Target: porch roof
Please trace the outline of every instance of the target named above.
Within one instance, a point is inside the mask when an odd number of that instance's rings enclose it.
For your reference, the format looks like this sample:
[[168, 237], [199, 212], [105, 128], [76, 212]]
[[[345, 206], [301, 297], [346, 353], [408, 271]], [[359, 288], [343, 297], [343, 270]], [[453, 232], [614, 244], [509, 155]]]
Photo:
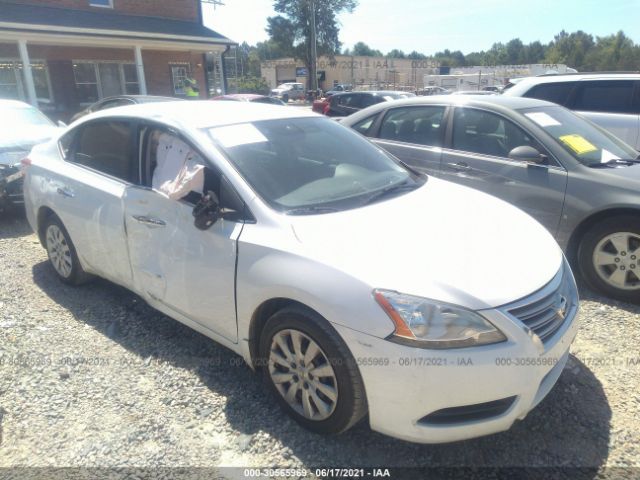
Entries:
[[0, 41], [3, 37], [2, 32], [12, 33], [27, 32], [47, 36], [52, 35], [77, 36], [119, 40], [176, 42], [202, 46], [216, 44], [236, 44], [233, 41], [197, 22], [193, 22], [148, 16], [129, 15], [81, 10], [10, 3], [0, 0]]

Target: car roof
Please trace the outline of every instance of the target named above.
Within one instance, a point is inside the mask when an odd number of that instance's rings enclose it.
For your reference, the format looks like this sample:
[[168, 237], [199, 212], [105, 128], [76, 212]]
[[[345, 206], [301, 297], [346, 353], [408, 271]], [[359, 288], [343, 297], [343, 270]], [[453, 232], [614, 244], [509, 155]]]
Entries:
[[163, 96], [145, 95], [115, 95], [106, 97], [95, 103], [101, 103], [112, 100], [123, 99], [127, 99], [135, 101], [139, 103], [159, 102], [166, 101], [171, 101], [180, 100], [177, 98]]
[[553, 74], [530, 77], [526, 77], [519, 80], [517, 84], [525, 83], [530, 85], [534, 84], [578, 81], [593, 80], [640, 80], [640, 73], [617, 73], [595, 72], [593, 73], [561, 74]]
[[520, 97], [507, 97], [502, 95], [434, 95], [432, 96], [421, 96], [381, 103], [364, 109], [345, 118], [342, 123], [351, 125], [380, 111], [395, 107], [406, 106], [433, 105], [446, 105], [465, 106], [481, 108], [486, 106], [495, 110], [515, 110], [548, 106], [557, 107], [556, 104], [542, 100]]
[[93, 113], [83, 118], [83, 122], [101, 118], [118, 117], [125, 117], [149, 119], [171, 124], [177, 123], [186, 128], [197, 129], [265, 120], [295, 118], [324, 118], [318, 114], [302, 109], [284, 109], [278, 105], [247, 102], [231, 102], [200, 100], [198, 101], [180, 101], [140, 104], [128, 106], [118, 107]]

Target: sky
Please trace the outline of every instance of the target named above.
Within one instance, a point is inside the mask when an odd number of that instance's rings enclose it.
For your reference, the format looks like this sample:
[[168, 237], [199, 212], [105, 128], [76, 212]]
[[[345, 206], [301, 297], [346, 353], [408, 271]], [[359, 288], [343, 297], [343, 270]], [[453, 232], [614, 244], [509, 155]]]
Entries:
[[[428, 55], [445, 49], [460, 50], [464, 53], [489, 49], [494, 42], [506, 42], [516, 37], [527, 43], [538, 40], [546, 44], [563, 29], [569, 32], [581, 30], [596, 36], [604, 36], [622, 30], [637, 43], [640, 43], [640, 0], [461, 0], [457, 1], [427, 0], [361, 0], [353, 14], [340, 14], [340, 39], [343, 49], [361, 41], [385, 53], [396, 48], [408, 53], [414, 50]], [[223, 0], [225, 6], [204, 5], [205, 25], [239, 43], [245, 41], [251, 45], [269, 38], [265, 30], [267, 17], [275, 15], [272, 0]]]

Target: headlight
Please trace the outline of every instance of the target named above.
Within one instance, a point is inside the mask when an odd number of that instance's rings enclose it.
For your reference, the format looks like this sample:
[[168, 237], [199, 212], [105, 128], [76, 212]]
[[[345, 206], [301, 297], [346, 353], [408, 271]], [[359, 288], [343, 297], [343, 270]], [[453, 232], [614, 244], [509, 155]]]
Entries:
[[484, 345], [506, 341], [505, 335], [478, 313], [459, 307], [393, 291], [376, 289], [373, 293], [376, 300], [389, 316], [395, 325], [395, 331], [390, 339], [397, 342], [419, 347], [436, 349], [455, 348]]

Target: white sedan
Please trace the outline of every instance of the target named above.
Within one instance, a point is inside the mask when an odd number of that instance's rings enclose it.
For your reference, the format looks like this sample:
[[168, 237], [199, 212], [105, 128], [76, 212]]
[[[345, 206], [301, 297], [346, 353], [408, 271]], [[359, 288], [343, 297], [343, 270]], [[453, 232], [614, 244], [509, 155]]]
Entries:
[[46, 248], [55, 272], [64, 283], [78, 284], [98, 275], [133, 290], [154, 307], [242, 355], [250, 367], [261, 370], [280, 403], [299, 423], [318, 433], [344, 432], [367, 414], [372, 429], [403, 439], [426, 443], [458, 440], [505, 430], [536, 406], [552, 388], [566, 363], [577, 328], [578, 297], [573, 277], [560, 249], [548, 232], [525, 213], [488, 195], [414, 172], [355, 132], [316, 114], [270, 106], [227, 102], [172, 102], [118, 108], [85, 117], [49, 143], [35, 148], [25, 163], [25, 197], [28, 220]]

